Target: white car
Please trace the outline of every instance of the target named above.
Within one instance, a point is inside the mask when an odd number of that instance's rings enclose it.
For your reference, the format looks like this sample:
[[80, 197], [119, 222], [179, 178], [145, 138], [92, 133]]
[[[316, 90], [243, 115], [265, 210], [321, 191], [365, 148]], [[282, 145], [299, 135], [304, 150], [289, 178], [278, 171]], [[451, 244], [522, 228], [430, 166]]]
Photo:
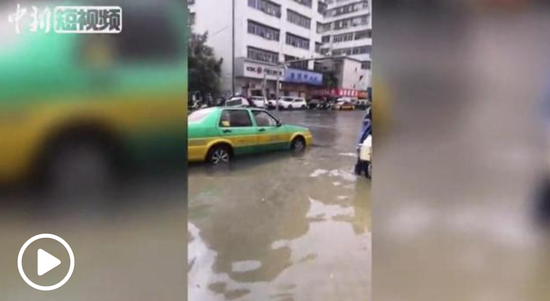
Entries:
[[277, 100], [273, 99], [269, 99], [271, 100], [268, 100], [267, 104], [267, 108], [269, 109], [273, 109], [277, 108]]
[[233, 97], [225, 102], [225, 106], [230, 107], [249, 107], [251, 106], [249, 101], [246, 98], [242, 97]]
[[307, 108], [307, 104], [304, 98], [296, 97], [281, 97], [278, 101], [278, 105], [279, 109], [285, 109], [289, 110], [296, 109], [305, 109]]
[[251, 96], [249, 99], [254, 102], [255, 106], [259, 108], [266, 108], [268, 103], [266, 97], [262, 96]]

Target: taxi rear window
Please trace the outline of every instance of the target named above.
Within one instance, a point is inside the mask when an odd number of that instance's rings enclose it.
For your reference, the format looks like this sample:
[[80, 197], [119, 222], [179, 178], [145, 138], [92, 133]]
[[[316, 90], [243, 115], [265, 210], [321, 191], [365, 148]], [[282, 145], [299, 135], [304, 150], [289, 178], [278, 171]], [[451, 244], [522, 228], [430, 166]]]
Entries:
[[188, 116], [188, 122], [199, 122], [203, 120], [208, 116], [209, 116], [214, 109], [212, 108], [208, 109], [204, 109], [193, 112]]

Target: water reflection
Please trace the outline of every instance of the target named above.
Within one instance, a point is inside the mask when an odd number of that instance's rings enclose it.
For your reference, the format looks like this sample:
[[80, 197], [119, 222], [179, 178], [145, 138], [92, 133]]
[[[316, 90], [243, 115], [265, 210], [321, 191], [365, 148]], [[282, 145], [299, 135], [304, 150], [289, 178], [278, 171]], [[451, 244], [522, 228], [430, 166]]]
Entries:
[[370, 231], [370, 182], [362, 177], [357, 179], [352, 170], [355, 159], [351, 156], [342, 156], [338, 153], [353, 153], [357, 131], [363, 116], [362, 112], [339, 114], [332, 112], [286, 112], [280, 115], [285, 122], [309, 126], [314, 135], [315, 145], [301, 157], [280, 153], [244, 158], [239, 160], [226, 170], [212, 169], [203, 165], [191, 166], [189, 178], [189, 274], [189, 300], [363, 300], [370, 295], [371, 236]]

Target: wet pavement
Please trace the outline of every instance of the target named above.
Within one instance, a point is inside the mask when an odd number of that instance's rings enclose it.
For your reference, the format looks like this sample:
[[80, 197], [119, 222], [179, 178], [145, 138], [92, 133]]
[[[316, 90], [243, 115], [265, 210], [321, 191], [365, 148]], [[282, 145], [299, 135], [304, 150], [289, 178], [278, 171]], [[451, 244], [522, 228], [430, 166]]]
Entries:
[[371, 291], [371, 210], [370, 181], [363, 177], [356, 177], [353, 172], [355, 161], [355, 146], [360, 125], [365, 112], [302, 111], [274, 112], [283, 122], [309, 127], [314, 137], [314, 145], [303, 154], [298, 156], [283, 152], [237, 158], [230, 167], [223, 169], [213, 168], [204, 164], [190, 165], [188, 172], [188, 292], [189, 300], [273, 300], [277, 301], [302, 300], [369, 300]]

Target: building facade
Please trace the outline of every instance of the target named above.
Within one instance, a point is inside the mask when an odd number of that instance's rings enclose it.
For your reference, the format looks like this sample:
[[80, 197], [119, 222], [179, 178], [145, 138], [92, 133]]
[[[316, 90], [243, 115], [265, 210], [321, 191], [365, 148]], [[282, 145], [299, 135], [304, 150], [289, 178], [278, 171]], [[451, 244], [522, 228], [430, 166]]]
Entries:
[[[324, 14], [323, 23], [319, 26], [322, 42], [321, 52], [323, 55], [350, 58], [350, 60], [337, 60], [336, 65], [338, 72], [342, 78], [362, 78], [357, 82], [346, 80], [341, 84], [343, 89], [358, 89], [365, 90], [371, 86], [371, 74], [372, 27], [371, 0], [326, 0], [326, 10]], [[359, 62], [359, 67], [356, 62]]]
[[[333, 56], [335, 51], [346, 55], [351, 46], [350, 54], [358, 58], [365, 71], [370, 67], [370, 48], [366, 50], [361, 48], [360, 53], [353, 47], [364, 47], [369, 39], [362, 38], [365, 28], [370, 27], [370, 10], [364, 1], [341, 0], [335, 1], [303, 0], [189, 0], [189, 19], [194, 32], [199, 33], [209, 32], [208, 44], [213, 48], [216, 56], [223, 58], [222, 69], [221, 88], [224, 94], [231, 94], [234, 84], [235, 92], [247, 95], [265, 95], [272, 99], [275, 95], [279, 78], [279, 95], [307, 96], [309, 91], [323, 86], [322, 63], [312, 61], [292, 61], [324, 57], [322, 53]], [[349, 7], [349, 4], [358, 5], [360, 12], [340, 13], [340, 7]], [[339, 42], [339, 35], [347, 32], [353, 35], [352, 41]], [[364, 14], [368, 16], [367, 25], [361, 24]], [[361, 26], [352, 26], [355, 22], [357, 16]], [[234, 25], [232, 17], [233, 2], [235, 13]], [[233, 33], [235, 53], [233, 55]], [[287, 62], [283, 68], [282, 62]]]

